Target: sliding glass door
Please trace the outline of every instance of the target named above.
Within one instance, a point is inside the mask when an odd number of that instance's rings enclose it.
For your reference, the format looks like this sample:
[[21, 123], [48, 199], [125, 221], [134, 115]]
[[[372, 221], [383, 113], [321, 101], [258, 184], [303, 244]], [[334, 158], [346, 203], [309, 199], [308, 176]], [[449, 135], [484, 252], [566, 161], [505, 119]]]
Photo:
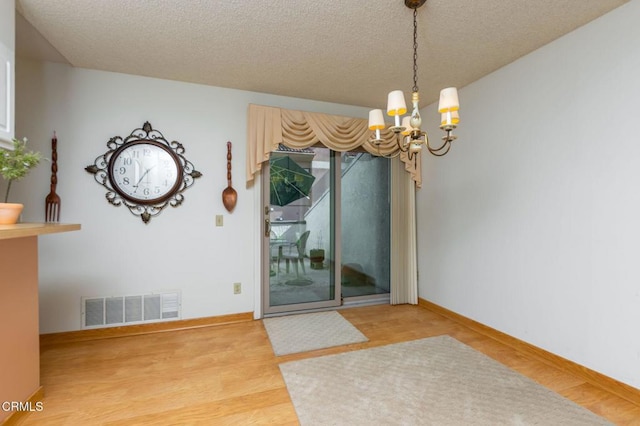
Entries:
[[367, 153], [345, 153], [342, 157], [340, 210], [341, 224], [340, 242], [341, 246], [341, 289], [343, 298], [353, 300], [357, 297], [361, 300], [371, 299], [378, 295], [388, 295], [390, 290], [390, 161], [386, 158], [373, 156]]
[[270, 160], [263, 169], [263, 232], [263, 312], [269, 314], [335, 307], [342, 303], [343, 298], [360, 298], [389, 293], [389, 160], [359, 153], [340, 153], [321, 147], [294, 150], [281, 146], [278, 151], [272, 152]]

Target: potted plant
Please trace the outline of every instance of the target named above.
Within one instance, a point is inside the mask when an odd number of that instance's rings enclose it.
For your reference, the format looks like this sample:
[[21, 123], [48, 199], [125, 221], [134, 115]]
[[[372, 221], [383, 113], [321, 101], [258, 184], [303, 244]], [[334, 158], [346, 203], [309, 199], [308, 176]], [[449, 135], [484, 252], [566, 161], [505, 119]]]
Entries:
[[312, 269], [323, 269], [325, 256], [325, 251], [322, 247], [323, 247], [322, 234], [321, 231], [318, 235], [316, 243], [316, 248], [310, 250], [309, 259], [310, 257], [310, 265]]
[[0, 149], [0, 174], [7, 182], [7, 186], [3, 201], [0, 204], [0, 224], [12, 224], [16, 223], [23, 208], [23, 204], [13, 203], [8, 203], [12, 183], [25, 177], [31, 169], [38, 165], [42, 158], [40, 153], [26, 150], [27, 139], [20, 140], [13, 138], [13, 150]]

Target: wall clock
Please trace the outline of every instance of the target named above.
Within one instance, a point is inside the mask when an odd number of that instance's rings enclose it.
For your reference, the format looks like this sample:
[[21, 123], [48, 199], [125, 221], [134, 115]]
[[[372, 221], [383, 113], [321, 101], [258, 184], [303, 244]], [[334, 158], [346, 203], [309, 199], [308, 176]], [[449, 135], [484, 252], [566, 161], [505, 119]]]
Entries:
[[148, 224], [151, 218], [159, 214], [168, 205], [179, 207], [184, 201], [183, 192], [193, 184], [195, 180], [203, 175], [184, 156], [185, 150], [183, 145], [176, 141], [168, 142], [160, 132], [153, 129], [149, 122], [145, 122], [142, 128], [136, 129], [124, 140], [119, 136], [111, 138], [107, 143], [108, 152], [96, 158], [93, 165], [87, 166], [85, 170], [94, 175], [95, 180], [107, 189], [106, 198], [109, 203], [115, 206], [125, 205], [133, 215], [140, 216], [144, 223]]

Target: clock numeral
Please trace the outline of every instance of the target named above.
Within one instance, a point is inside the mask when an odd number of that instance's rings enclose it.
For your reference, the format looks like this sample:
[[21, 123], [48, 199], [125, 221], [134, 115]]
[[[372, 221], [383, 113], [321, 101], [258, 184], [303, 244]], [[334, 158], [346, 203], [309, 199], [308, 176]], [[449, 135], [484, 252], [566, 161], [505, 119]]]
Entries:
[[150, 194], [150, 190], [147, 186], [145, 189], [144, 187], [143, 193], [145, 196], [149, 196]]
[[154, 190], [155, 195], [156, 194], [159, 194], [160, 192], [161, 191], [159, 186], [156, 186]]
[[128, 157], [124, 157], [123, 159], [123, 163], [125, 166], [130, 165], [132, 165], [132, 160], [133, 162], [132, 158]]
[[123, 180], [123, 184], [126, 185], [130, 185], [130, 181], [128, 177], [124, 177]]
[[143, 156], [147, 157], [151, 156], [151, 150], [147, 148], [144, 148], [143, 151]]
[[120, 167], [119, 171], [121, 175], [125, 174], [127, 170], [126, 167]]

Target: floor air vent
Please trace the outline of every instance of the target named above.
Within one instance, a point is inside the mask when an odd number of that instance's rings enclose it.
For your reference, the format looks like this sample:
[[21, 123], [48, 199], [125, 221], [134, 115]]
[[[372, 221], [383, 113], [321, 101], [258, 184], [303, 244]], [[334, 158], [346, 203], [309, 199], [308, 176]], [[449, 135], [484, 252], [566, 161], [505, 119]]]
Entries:
[[107, 297], [82, 297], [82, 328], [91, 328], [135, 324], [179, 319], [181, 315], [181, 305], [179, 292], [142, 295]]

